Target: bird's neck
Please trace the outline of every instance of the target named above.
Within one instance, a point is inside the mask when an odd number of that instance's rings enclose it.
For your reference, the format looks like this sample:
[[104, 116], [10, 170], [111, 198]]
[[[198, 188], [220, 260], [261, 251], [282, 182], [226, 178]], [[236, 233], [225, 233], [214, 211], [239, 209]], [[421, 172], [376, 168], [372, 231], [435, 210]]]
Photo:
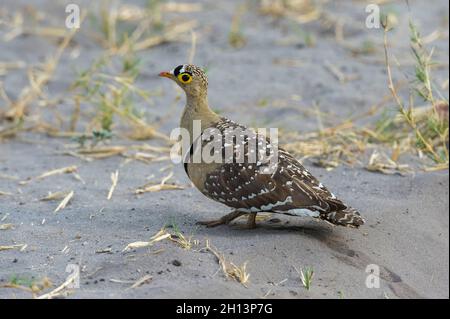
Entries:
[[194, 135], [194, 129], [193, 125], [194, 121], [201, 121], [201, 131], [209, 127], [214, 123], [219, 121], [220, 119], [219, 115], [212, 111], [209, 106], [207, 96], [206, 94], [202, 95], [192, 95], [186, 94], [186, 103], [181, 120], [180, 126], [188, 131], [191, 137], [195, 136]]

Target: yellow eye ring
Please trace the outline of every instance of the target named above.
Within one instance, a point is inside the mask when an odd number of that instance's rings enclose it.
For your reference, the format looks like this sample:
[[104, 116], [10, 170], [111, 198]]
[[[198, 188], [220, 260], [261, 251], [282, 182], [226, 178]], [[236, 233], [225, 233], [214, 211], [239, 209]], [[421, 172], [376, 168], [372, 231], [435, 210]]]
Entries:
[[180, 82], [186, 84], [190, 83], [192, 80], [192, 76], [188, 73], [182, 73], [177, 76], [177, 77]]

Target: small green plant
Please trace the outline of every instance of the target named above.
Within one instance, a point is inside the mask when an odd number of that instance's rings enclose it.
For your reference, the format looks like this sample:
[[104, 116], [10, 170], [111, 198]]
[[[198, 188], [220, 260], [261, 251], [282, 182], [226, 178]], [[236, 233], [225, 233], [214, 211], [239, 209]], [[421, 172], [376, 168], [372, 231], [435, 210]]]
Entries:
[[10, 279], [8, 283], [2, 286], [9, 288], [17, 288], [25, 290], [35, 294], [43, 290], [52, 286], [51, 282], [46, 276], [41, 279], [37, 279], [33, 276], [29, 275], [20, 275], [14, 274]]
[[259, 99], [257, 103], [259, 107], [265, 107], [269, 105], [269, 99], [267, 98], [263, 98]]
[[310, 290], [312, 282], [313, 277], [314, 275], [314, 271], [312, 267], [305, 267], [305, 268], [300, 270], [300, 272], [294, 265], [294, 268], [297, 272], [299, 275], [303, 286], [308, 290]]
[[13, 275], [10, 280], [10, 284], [20, 286], [31, 288], [36, 281], [36, 279], [32, 276]]
[[110, 130], [103, 130], [103, 129], [98, 131], [96, 130], [92, 131], [92, 134], [90, 135], [83, 134], [83, 135], [73, 138], [74, 141], [78, 143], [80, 148], [84, 148], [86, 145], [86, 143], [89, 139], [91, 142], [90, 147], [94, 147], [98, 144], [112, 139], [113, 135]]
[[308, 291], [310, 288], [312, 283], [312, 279], [314, 274], [314, 272], [312, 268], [307, 267], [305, 270], [301, 270], [300, 276], [303, 285]]
[[294, 32], [297, 35], [303, 40], [305, 46], [306, 45], [308, 47], [314, 47], [316, 44], [316, 39], [314, 35], [310, 32], [304, 29], [298, 24], [294, 22], [292, 22], [291, 24]]

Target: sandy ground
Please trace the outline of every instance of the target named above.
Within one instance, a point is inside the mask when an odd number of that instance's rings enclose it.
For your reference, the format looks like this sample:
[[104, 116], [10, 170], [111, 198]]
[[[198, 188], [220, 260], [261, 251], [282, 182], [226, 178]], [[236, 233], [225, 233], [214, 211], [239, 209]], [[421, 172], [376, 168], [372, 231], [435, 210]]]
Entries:
[[[208, 229], [194, 225], [198, 220], [214, 218], [229, 212], [227, 208], [209, 200], [192, 188], [134, 195], [133, 190], [146, 182], [149, 175], [164, 176], [168, 172], [159, 172], [168, 162], [149, 164], [134, 162], [124, 165], [124, 158], [116, 157], [87, 163], [77, 158], [57, 155], [69, 141], [28, 133], [0, 145], [0, 173], [25, 179], [51, 169], [75, 165], [85, 184], [69, 175], [55, 176], [23, 186], [16, 181], [0, 178], [0, 190], [13, 195], [0, 197], [0, 224], [11, 223], [15, 229], [0, 230], [0, 245], [28, 244], [25, 249], [0, 251], [0, 286], [15, 277], [49, 278], [56, 286], [65, 281], [67, 264], [78, 264], [81, 268], [80, 288], [72, 290], [70, 298], [394, 298], [449, 298], [449, 171], [429, 173], [419, 172], [406, 176], [375, 174], [362, 169], [341, 166], [329, 172], [305, 162], [310, 171], [340, 197], [361, 211], [367, 223], [358, 230], [335, 227], [309, 219], [280, 217], [281, 221], [262, 221], [255, 230], [244, 230], [237, 225]], [[349, 45], [359, 47], [370, 38], [378, 49], [372, 55], [354, 57], [349, 50], [336, 44], [334, 34], [316, 22], [303, 27], [317, 38], [315, 47], [305, 47], [302, 37], [297, 36], [290, 23], [248, 12], [244, 15], [242, 31], [247, 40], [246, 46], [240, 49], [230, 48], [227, 39], [231, 18], [239, 2], [232, 1], [203, 2], [204, 11], [181, 15], [200, 20], [198, 45], [194, 63], [209, 67], [210, 103], [223, 114], [250, 126], [262, 125], [306, 132], [317, 128], [317, 120], [304, 114], [315, 101], [323, 112], [328, 112], [323, 125], [335, 124], [352, 114], [363, 113], [388, 94], [382, 55], [382, 32], [364, 28], [365, 3], [361, 1], [342, 1], [325, 4], [325, 11], [345, 19], [344, 31]], [[174, 99], [178, 93], [172, 84], [157, 77], [157, 73], [185, 62], [190, 46], [190, 36], [186, 35], [186, 41], [166, 44], [142, 53], [143, 73], [138, 82], [141, 88], [162, 91], [147, 110], [149, 119], [166, 118], [160, 130], [167, 133], [177, 125], [184, 101]], [[448, 61], [448, 1], [410, 1], [412, 14], [425, 36], [438, 28], [445, 36], [434, 41], [436, 60]], [[43, 59], [55, 46], [30, 35], [8, 43], [0, 41], [0, 61], [23, 60], [33, 64]], [[48, 94], [62, 95], [73, 80], [74, 69], [84, 69], [99, 52], [99, 47], [79, 39], [83, 51], [79, 57], [64, 56], [55, 78], [48, 87]], [[191, 235], [201, 243], [188, 251], [167, 240], [148, 248], [123, 252], [124, 247], [131, 242], [147, 240], [165, 225], [174, 222], [185, 235]], [[402, 1], [392, 5], [398, 14], [400, 24], [391, 35], [393, 51], [408, 70], [411, 66], [408, 48], [407, 9]], [[203, 249], [206, 238], [236, 266], [246, 262], [250, 280], [247, 287], [224, 277], [214, 256]], [[58, 203], [38, 201], [50, 191], [75, 190], [74, 198], [66, 208], [57, 213], [52, 213]], [[0, 78], [9, 96], [15, 99], [28, 79], [18, 73]], [[33, 1], [33, 6], [50, 13], [58, 21], [64, 20], [63, 1], [56, 6], [47, 1]], [[358, 74], [358, 80], [341, 83], [323, 66], [328, 61], [350, 74]], [[366, 267], [372, 264], [380, 267], [380, 288], [366, 288]], [[314, 268], [312, 288], [308, 291], [302, 285], [296, 270], [309, 266]], [[27, 291], [0, 288], [0, 298], [32, 297]], [[110, 173], [119, 170], [119, 182], [111, 200], [105, 199], [111, 183]], [[5, 0], [0, 7], [13, 12], [29, 2]], [[174, 179], [182, 184], [189, 184], [183, 169], [176, 165]], [[126, 289], [144, 275], [152, 275], [152, 281], [134, 289]], [[435, 71], [438, 83], [448, 79], [448, 65]], [[301, 61], [297, 68], [275, 62], [287, 59]], [[405, 156], [401, 161], [415, 166], [417, 159]], [[280, 108], [275, 106], [279, 100], [288, 100], [288, 106]], [[131, 142], [114, 138], [114, 144]], [[63, 112], [70, 107], [63, 103], [60, 107]]]

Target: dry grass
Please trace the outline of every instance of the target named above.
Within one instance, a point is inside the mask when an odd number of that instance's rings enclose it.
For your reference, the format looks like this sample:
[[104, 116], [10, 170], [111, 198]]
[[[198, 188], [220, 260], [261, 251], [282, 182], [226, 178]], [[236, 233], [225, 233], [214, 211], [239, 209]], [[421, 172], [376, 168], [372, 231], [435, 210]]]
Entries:
[[361, 164], [359, 159], [368, 146], [368, 136], [362, 131], [355, 129], [353, 122], [347, 121], [339, 125], [314, 132], [303, 134], [296, 132], [282, 133], [280, 138], [283, 142], [283, 148], [297, 156], [301, 156], [301, 160], [309, 158], [318, 166], [324, 167], [328, 169], [332, 169], [343, 163], [352, 166], [357, 164]]
[[241, 5], [239, 6], [238, 6], [232, 18], [232, 21], [230, 31], [228, 37], [229, 44], [234, 48], [242, 48], [246, 43], [246, 39], [242, 31], [242, 18], [246, 11], [247, 11], [247, 7], [245, 5]]
[[58, 154], [73, 156], [81, 159], [89, 163], [90, 161], [104, 159], [116, 156], [121, 156], [127, 158], [127, 163], [134, 160], [143, 162], [147, 164], [163, 161], [170, 160], [169, 154], [170, 152], [170, 148], [166, 147], [147, 145], [149, 144], [125, 145], [97, 145], [98, 142], [90, 146], [84, 146], [85, 142], [83, 142], [83, 146], [79, 148], [79, 145], [66, 145], [67, 150]]
[[163, 178], [159, 184], [148, 183], [140, 187], [135, 190], [135, 194], [141, 194], [149, 192], [157, 192], [163, 190], [178, 190], [183, 189], [186, 187], [180, 185], [172, 184], [166, 184], [168, 180], [170, 180], [173, 176], [174, 174], [172, 170], [168, 175]]
[[146, 275], [139, 279], [134, 283], [127, 289], [134, 289], [139, 287], [150, 282], [152, 280], [152, 276], [150, 275]]
[[224, 274], [227, 278], [229, 277], [239, 282], [246, 288], [249, 281], [250, 274], [247, 271], [246, 267], [247, 263], [246, 262], [240, 266], [237, 266], [233, 263], [225, 259], [224, 254], [218, 252], [215, 248], [211, 246], [209, 240], [206, 240], [206, 246], [204, 249], [212, 253], [217, 259], [222, 270]]
[[[371, 171], [375, 162], [380, 163], [381, 157], [373, 154], [365, 163], [364, 156], [369, 150], [374, 154], [389, 153], [389, 156], [383, 155], [385, 164], [389, 158], [388, 166], [392, 169], [396, 168], [405, 173], [410, 170], [406, 165], [398, 163], [402, 155], [409, 154], [417, 154], [421, 160], [424, 149], [417, 142], [414, 131], [411, 131], [409, 125], [402, 116], [382, 116], [381, 119], [372, 112], [365, 117], [372, 118], [375, 123], [361, 127], [356, 124], [354, 119], [348, 119], [335, 126], [313, 132], [302, 134], [295, 132], [281, 132], [280, 141], [283, 148], [300, 158], [300, 160], [310, 159], [316, 165], [330, 170], [343, 164], [353, 167], [369, 167]], [[431, 105], [421, 108], [416, 108], [413, 114], [423, 113], [416, 118], [419, 128], [427, 124], [427, 120], [433, 112]], [[433, 164], [425, 160], [422, 165], [424, 171], [435, 170], [448, 168], [448, 161], [438, 161]], [[442, 142], [441, 137], [436, 137], [432, 144], [441, 148], [442, 155], [447, 153]], [[374, 169], [380, 172], [388, 171]]]
[[74, 195], [74, 191], [70, 191], [63, 199], [54, 211], [54, 213], [56, 213], [65, 208], [71, 200], [72, 199]]
[[186, 250], [190, 250], [193, 247], [199, 245], [199, 241], [195, 239], [193, 239], [193, 235], [185, 236], [180, 230], [177, 224], [173, 223], [171, 225], [174, 231], [170, 238], [175, 243], [182, 248]]
[[75, 32], [71, 32], [66, 35], [64, 39], [57, 49], [54, 55], [43, 64], [42, 68], [36, 67], [28, 71], [28, 76], [30, 84], [22, 90], [17, 100], [12, 102], [4, 117], [9, 120], [17, 123], [23, 119], [27, 111], [27, 107], [37, 98], [42, 95], [43, 88], [52, 78], [58, 64], [64, 51], [67, 47], [75, 34]]
[[[168, 153], [136, 151], [124, 146], [97, 145], [106, 143], [116, 135], [137, 140], [156, 138], [169, 142], [168, 137], [158, 131], [158, 124], [149, 121], [137, 105], [153, 105], [153, 96], [161, 93], [141, 89], [135, 84], [140, 72], [140, 62], [134, 53], [166, 42], [177, 41], [191, 34], [191, 49], [188, 55], [189, 62], [194, 59], [198, 35], [192, 31], [198, 22], [178, 18], [176, 23], [167, 22], [163, 17], [167, 12], [189, 13], [204, 10], [200, 4], [151, 1], [148, 6], [136, 6], [120, 2], [105, 1], [98, 11], [89, 11], [90, 21], [78, 36], [85, 36], [104, 47], [104, 54], [87, 69], [79, 73], [64, 101], [73, 105], [72, 117], [64, 117], [55, 111], [55, 122], [45, 123], [39, 114], [32, 114], [27, 106], [38, 103], [46, 106], [42, 109], [47, 109], [55, 101], [43, 93], [43, 87], [51, 81], [62, 55], [72, 43], [73, 33], [63, 33], [57, 28], [36, 28], [33, 36], [60, 38], [60, 43], [53, 55], [39, 67], [31, 67], [29, 74], [29, 84], [15, 101], [11, 101], [0, 85], [0, 95], [11, 108], [2, 117], [13, 121], [10, 125], [0, 127], [0, 139], [10, 138], [21, 132], [30, 131], [43, 132], [55, 137], [72, 137], [78, 141], [80, 148], [62, 153], [88, 161], [116, 156], [125, 156], [129, 161], [136, 160], [148, 163], [169, 160]], [[396, 94], [398, 86], [388, 85], [395, 90], [394, 98], [403, 117], [394, 121], [390, 119], [375, 125], [359, 128], [354, 119], [345, 120], [339, 125], [303, 135], [292, 133], [283, 136], [287, 149], [304, 159], [311, 158], [315, 164], [331, 169], [342, 164], [374, 168], [369, 161], [362, 164], [361, 155], [379, 148], [379, 153], [393, 154], [388, 156], [399, 167], [398, 161], [402, 154], [413, 152], [430, 156], [437, 164], [424, 167], [426, 171], [448, 168], [448, 124], [441, 120], [448, 117], [448, 102], [436, 98], [435, 89], [430, 76], [432, 50], [429, 54], [424, 46], [440, 36], [439, 32], [434, 32], [422, 40], [413, 24], [411, 28], [412, 50], [417, 62], [417, 91], [429, 103], [417, 113], [418, 107], [405, 107]], [[310, 0], [262, 0], [257, 3], [260, 13], [279, 18], [287, 18], [300, 24], [316, 21], [327, 23], [332, 20], [338, 42], [343, 45], [342, 25], [337, 18], [328, 16], [322, 9], [321, 4]], [[248, 8], [244, 5], [236, 7], [230, 32], [230, 43], [238, 47], [244, 43], [241, 28], [242, 16]], [[356, 74], [348, 74], [325, 60], [324, 66], [340, 83], [355, 80]], [[11, 27], [9, 42], [26, 30], [23, 19], [19, 13], [17, 20], [8, 22]], [[22, 61], [0, 62], [0, 73], [25, 70], [26, 62]], [[183, 188], [180, 186], [161, 183], [138, 188], [137, 193]], [[303, 61], [288, 61], [280, 60], [275, 63], [299, 64]], [[389, 24], [393, 26], [395, 17], [388, 13]], [[80, 121], [90, 119], [80, 132]]]
[[46, 201], [61, 200], [65, 198], [71, 192], [69, 191], [59, 191], [57, 192], [48, 192], [48, 195], [45, 196], [40, 199], [40, 201]]
[[63, 174], [67, 174], [76, 172], [77, 168], [77, 166], [67, 166], [69, 167], [65, 167], [48, 171], [47, 171], [36, 177], [31, 177], [26, 180], [20, 182], [19, 184], [22, 185], [26, 185], [34, 181], [36, 181], [44, 179], [53, 176]]
[[25, 244], [17, 244], [13, 245], [0, 245], [0, 251], [11, 250], [18, 249], [20, 251], [24, 251], [27, 247], [29, 245]]
[[375, 150], [372, 154], [366, 167], [367, 171], [378, 172], [391, 175], [394, 174], [404, 175], [411, 172], [410, 166], [403, 164], [399, 164], [397, 163], [386, 155]]
[[94, 30], [91, 35], [97, 41], [111, 54], [118, 54], [123, 55], [132, 51], [134, 52], [148, 49], [167, 42], [178, 41], [180, 37], [194, 28], [197, 23], [195, 20], [182, 21], [177, 23], [166, 23], [161, 16], [166, 12], [181, 12], [188, 13], [202, 10], [202, 5], [184, 3], [186, 4], [170, 3], [164, 4], [159, 1], [149, 1], [147, 7], [138, 6], [122, 3], [113, 3], [110, 1], [105, 1], [98, 12], [91, 14], [95, 17], [94, 22]]
[[91, 139], [93, 142], [92, 146], [99, 142], [110, 138], [115, 125], [115, 121], [119, 120], [124, 124], [130, 128], [125, 137], [136, 140], [141, 140], [154, 138], [158, 138], [168, 141], [168, 137], [160, 132], [152, 125], [148, 123], [144, 117], [144, 113], [136, 107], [136, 103], [143, 103], [152, 104], [151, 97], [157, 93], [145, 91], [136, 86], [135, 82], [140, 73], [140, 69], [139, 60], [132, 53], [119, 58], [120, 66], [113, 62], [110, 57], [105, 56], [97, 60], [93, 64], [88, 70], [82, 71], [72, 85], [73, 102], [74, 106], [87, 104], [95, 106], [94, 113], [85, 129], [87, 132], [92, 132], [93, 136], [83, 135], [77, 139], [83, 147], [85, 140]]
[[[153, 236], [151, 237], [149, 241], [139, 241], [128, 244], [123, 251], [128, 251], [134, 249], [145, 248], [153, 246], [157, 242], [167, 239], [175, 243], [180, 247], [186, 250], [190, 250], [193, 247], [198, 245], [200, 241], [193, 239], [193, 235], [189, 236], [183, 235], [176, 224], [171, 224], [172, 227], [175, 231], [171, 233], [164, 227]], [[164, 250], [161, 250], [154, 252], [155, 254], [160, 252]]]
[[262, 15], [269, 15], [276, 18], [287, 18], [292, 20], [301, 24], [307, 23], [318, 20], [321, 17], [322, 11], [321, 7], [314, 1], [308, 0], [260, 0], [259, 10]]
[[416, 81], [412, 84], [412, 88], [424, 101], [430, 103], [418, 113], [414, 103], [414, 96], [410, 95], [408, 103], [405, 103], [399, 95], [393, 81], [392, 72], [388, 50], [388, 34], [390, 27], [388, 23], [384, 20], [384, 47], [385, 59], [388, 81], [388, 86], [396, 103], [404, 124], [409, 126], [416, 139], [416, 148], [420, 151], [426, 153], [436, 163], [440, 166], [445, 166], [448, 168], [449, 159], [448, 144], [448, 112], [449, 104], [447, 100], [435, 100], [435, 88], [432, 84], [430, 70], [432, 63], [433, 48], [430, 53], [424, 46], [419, 33], [414, 23], [410, 20], [411, 44], [411, 50], [416, 61], [415, 70]]
[[140, 241], [131, 243], [126, 246], [123, 250], [124, 251], [128, 251], [134, 249], [149, 247], [153, 245], [155, 243], [171, 237], [171, 234], [167, 232], [166, 228], [162, 228], [158, 233], [151, 237], [149, 241]]
[[109, 200], [111, 199], [118, 182], [119, 175], [119, 171], [117, 169], [115, 172], [111, 173], [111, 180], [112, 184], [110, 188], [108, 193], [107, 198]]
[[[411, 48], [415, 62], [415, 71], [416, 81], [408, 84], [409, 91], [415, 91], [427, 104], [419, 108], [413, 105], [414, 97], [410, 98], [408, 103], [402, 101], [397, 91], [403, 83], [399, 82], [394, 86], [387, 48], [387, 30], [399, 24], [395, 12], [383, 12], [385, 30], [384, 48], [391, 98], [373, 107], [371, 111], [356, 118], [350, 118], [332, 128], [319, 127], [318, 131], [300, 135], [296, 132], [283, 134], [281, 138], [286, 149], [303, 159], [310, 158], [316, 165], [331, 169], [342, 164], [366, 167], [370, 170], [389, 174], [396, 171], [402, 174], [410, 170], [406, 166], [398, 163], [402, 154], [416, 154], [421, 158], [425, 155], [433, 160], [434, 164], [423, 161], [423, 170], [428, 171], [448, 168], [448, 102], [437, 89], [446, 87], [445, 82], [440, 86], [432, 82], [430, 69], [436, 64], [432, 61], [433, 49], [429, 52], [424, 46], [440, 36], [439, 29], [422, 39], [414, 24], [410, 22], [411, 36]], [[323, 29], [334, 29], [337, 44], [353, 51], [360, 51], [355, 56], [371, 54], [378, 50], [373, 43], [365, 42], [361, 48], [355, 48], [344, 40], [343, 23], [340, 18], [322, 10], [320, 2], [306, 0], [260, 0], [259, 9], [262, 14], [278, 18], [287, 18], [297, 23], [297, 28], [304, 33], [299, 26], [304, 23], [319, 21]], [[347, 74], [331, 63], [325, 61], [324, 66], [341, 84], [358, 78], [358, 74]], [[392, 98], [397, 105], [400, 116], [384, 116], [379, 120], [379, 113]], [[273, 61], [277, 64], [285, 64], [291, 67], [302, 66], [302, 61]], [[375, 123], [360, 127], [356, 124], [358, 119], [364, 119], [368, 122]], [[373, 154], [366, 164], [361, 157], [371, 150]], [[346, 25], [356, 29], [360, 28], [345, 20]], [[391, 153], [391, 155], [379, 155], [383, 153]], [[439, 95], [440, 99], [434, 97]]]
[[7, 230], [14, 229], [14, 225], [10, 223], [6, 223], [8, 224], [0, 224], [0, 230]]
[[58, 297], [63, 296], [65, 297], [69, 292], [72, 286], [76, 281], [78, 278], [79, 280], [78, 275], [80, 275], [76, 272], [72, 272], [61, 285], [49, 292], [41, 295], [36, 298], [39, 299], [53, 299]]
[[[59, 44], [52, 56], [41, 64], [25, 69], [27, 63], [23, 61], [0, 62], [0, 74], [6, 76], [11, 72], [27, 72], [30, 84], [23, 89], [18, 99], [14, 101], [8, 97], [0, 82], [0, 96], [9, 106], [5, 112], [0, 112], [0, 140], [15, 137], [18, 133], [30, 131], [47, 133], [52, 136], [65, 137], [85, 137], [103, 128], [109, 133], [114, 128], [114, 119], [120, 119], [129, 129], [126, 137], [137, 140], [160, 138], [169, 143], [168, 137], [160, 133], [154, 125], [148, 122], [134, 105], [138, 96], [146, 103], [152, 104], [150, 92], [139, 89], [133, 82], [140, 73], [139, 60], [135, 58], [135, 53], [167, 42], [178, 41], [193, 30], [198, 23], [194, 20], [183, 20], [178, 17], [175, 23], [162, 17], [167, 12], [187, 13], [200, 11], [204, 8], [199, 4], [149, 1], [147, 6], [136, 6], [117, 1], [105, 1], [99, 6], [92, 6], [85, 12], [89, 19], [82, 18], [83, 28], [71, 33], [60, 27], [34, 25], [31, 29], [21, 11], [14, 12], [15, 18], [5, 20], [5, 26], [11, 30], [5, 37], [5, 41], [12, 41], [23, 34], [35, 37], [56, 39]], [[54, 99], [48, 96], [45, 88], [52, 80], [61, 58], [68, 48], [73, 49], [72, 54], [81, 48], [73, 40], [75, 35], [101, 45], [104, 49], [104, 55], [77, 78], [71, 90]], [[67, 117], [60, 114], [55, 105], [62, 102], [66, 105], [73, 101], [73, 116]], [[48, 122], [43, 120], [42, 111], [54, 113], [54, 121]], [[85, 132], [79, 132], [81, 119], [92, 119], [85, 128]], [[97, 117], [86, 111], [85, 105], [97, 106]], [[45, 20], [45, 12], [38, 11], [40, 18], [37, 24]], [[1, 119], [9, 120], [10, 124], [2, 125]], [[119, 60], [120, 69], [116, 68]]]

